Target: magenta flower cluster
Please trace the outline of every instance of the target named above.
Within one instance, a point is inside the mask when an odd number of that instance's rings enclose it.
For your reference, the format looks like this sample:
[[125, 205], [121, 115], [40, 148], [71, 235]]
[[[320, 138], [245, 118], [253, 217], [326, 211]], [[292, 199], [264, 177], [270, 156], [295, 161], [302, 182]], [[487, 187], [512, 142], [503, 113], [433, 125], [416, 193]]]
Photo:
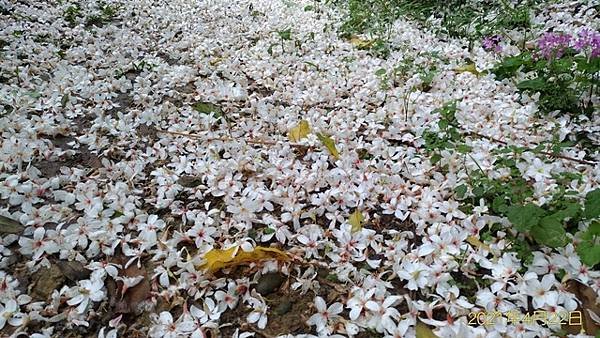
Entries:
[[569, 48], [571, 43], [572, 37], [567, 34], [559, 33], [547, 32], [540, 37], [537, 42], [537, 46], [542, 57], [546, 58], [547, 60], [558, 59], [562, 57], [567, 49]]
[[584, 27], [575, 37], [565, 33], [547, 32], [540, 37], [537, 42], [537, 46], [539, 50], [539, 54], [544, 58], [548, 60], [557, 59], [561, 58], [568, 49], [572, 48], [576, 51], [585, 53], [590, 52], [591, 57], [598, 57], [600, 54], [600, 33]]
[[492, 51], [499, 52], [503, 49], [500, 45], [501, 40], [502, 42], [502, 37], [499, 35], [491, 35], [493, 36], [488, 36], [483, 39], [482, 44], [483, 48], [487, 51]]
[[588, 28], [585, 28], [578, 33], [578, 37], [574, 40], [573, 48], [579, 52], [589, 50], [591, 51], [591, 57], [596, 57], [600, 56], [600, 32], [595, 32]]

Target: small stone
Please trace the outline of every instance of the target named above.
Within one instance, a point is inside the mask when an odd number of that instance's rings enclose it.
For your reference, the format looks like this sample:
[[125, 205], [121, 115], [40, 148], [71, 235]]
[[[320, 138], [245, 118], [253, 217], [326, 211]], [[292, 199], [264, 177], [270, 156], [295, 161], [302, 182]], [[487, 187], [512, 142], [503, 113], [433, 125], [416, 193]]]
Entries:
[[49, 298], [53, 291], [59, 288], [64, 284], [65, 280], [63, 273], [59, 267], [55, 264], [51, 264], [50, 268], [45, 268], [38, 270], [33, 279], [35, 281], [32, 288], [32, 295], [34, 299], [38, 300], [45, 301]]
[[86, 269], [82, 263], [75, 261], [59, 261], [56, 263], [66, 278], [73, 282], [76, 282], [81, 280], [86, 279], [90, 276], [91, 272], [90, 270]]
[[292, 303], [289, 298], [285, 297], [280, 301], [279, 305], [276, 306], [274, 310], [274, 313], [277, 315], [283, 315], [287, 313], [291, 310], [292, 306]]
[[184, 187], [191, 188], [198, 186], [203, 183], [202, 182], [201, 177], [193, 176], [181, 176], [177, 182], [179, 184]]
[[21, 234], [24, 228], [22, 224], [19, 222], [7, 217], [3, 216], [0, 215], [0, 235], [15, 234]]
[[278, 273], [269, 273], [262, 275], [259, 279], [256, 287], [256, 291], [260, 294], [264, 296], [274, 292], [281, 286], [285, 279], [283, 276]]

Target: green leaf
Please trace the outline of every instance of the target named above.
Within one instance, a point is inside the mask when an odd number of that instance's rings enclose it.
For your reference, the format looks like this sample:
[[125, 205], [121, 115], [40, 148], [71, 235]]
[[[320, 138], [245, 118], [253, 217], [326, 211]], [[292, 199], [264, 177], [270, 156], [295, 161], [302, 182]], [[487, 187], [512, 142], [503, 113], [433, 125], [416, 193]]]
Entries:
[[435, 70], [431, 70], [420, 74], [420, 77], [422, 81], [424, 86], [427, 87], [431, 86], [432, 83], [434, 79], [437, 74], [437, 71]]
[[546, 216], [539, 221], [539, 224], [531, 229], [530, 233], [537, 242], [554, 248], [561, 247], [565, 246], [569, 241], [562, 223], [554, 217], [550, 216]]
[[507, 212], [508, 208], [507, 201], [504, 196], [496, 196], [493, 200], [491, 205], [493, 211], [503, 214]]
[[476, 198], [477, 197], [482, 197], [485, 193], [485, 188], [481, 186], [477, 186], [473, 188], [472, 191]]
[[600, 262], [600, 221], [596, 221], [591, 224], [586, 232], [581, 236], [582, 242], [578, 244], [576, 250], [580, 257], [583, 263], [590, 267], [592, 267]]
[[115, 219], [124, 215], [124, 213], [118, 210], [115, 210], [114, 214], [111, 217], [111, 219]]
[[386, 71], [384, 68], [382, 68], [378, 69], [375, 73], [375, 75], [380, 77], [386, 75], [387, 72]]
[[463, 184], [455, 188], [455, 192], [456, 196], [460, 199], [462, 199], [465, 197], [467, 190], [467, 186]]
[[30, 91], [26, 93], [31, 97], [35, 99], [37, 99], [41, 97], [41, 93], [40, 93], [36, 91]]
[[600, 189], [596, 189], [587, 193], [584, 206], [585, 208], [584, 215], [586, 219], [592, 219], [596, 218], [600, 216]]
[[66, 107], [70, 99], [70, 97], [68, 93], [67, 93], [65, 94], [64, 94], [61, 100], [61, 107], [64, 108]]
[[586, 72], [590, 74], [593, 74], [600, 71], [600, 58], [596, 57], [589, 60], [588, 59], [588, 58], [583, 56], [579, 58], [576, 58], [577, 68], [578, 70]]
[[286, 40], [291, 40], [291, 29], [285, 29], [287, 30], [279, 31], [278, 30], [278, 35], [279, 35], [281, 39]]
[[472, 147], [469, 146], [464, 144], [459, 144], [456, 148], [456, 149], [459, 153], [466, 154], [470, 153], [472, 151]]
[[194, 110], [195, 110], [200, 113], [207, 114], [214, 113], [215, 118], [219, 118], [222, 117], [222, 113], [221, 109], [217, 105], [207, 102], [197, 102], [192, 106]]
[[335, 143], [333, 139], [329, 136], [321, 133], [317, 133], [316, 135], [318, 138], [329, 151], [331, 154], [336, 160], [339, 159], [339, 153], [335, 145]]
[[531, 80], [526, 80], [521, 82], [517, 84], [517, 88], [520, 90], [541, 91], [545, 90], [548, 86], [548, 82], [544, 79], [539, 77]]
[[528, 58], [528, 54], [521, 54], [519, 55], [505, 58], [500, 64], [495, 67], [492, 71], [497, 77], [500, 80], [513, 76], [516, 71], [527, 62]]
[[539, 207], [532, 204], [528, 204], [523, 206], [512, 206], [508, 207], [507, 212], [507, 216], [510, 222], [514, 224], [517, 230], [524, 232], [528, 231], [538, 224], [539, 221], [542, 216], [545, 215], [545, 211]]
[[575, 202], [568, 202], [570, 203], [566, 203], [564, 208], [552, 214], [552, 217], [556, 218], [557, 220], [562, 221], [566, 219], [571, 219], [577, 216], [581, 210], [581, 207], [579, 203]]

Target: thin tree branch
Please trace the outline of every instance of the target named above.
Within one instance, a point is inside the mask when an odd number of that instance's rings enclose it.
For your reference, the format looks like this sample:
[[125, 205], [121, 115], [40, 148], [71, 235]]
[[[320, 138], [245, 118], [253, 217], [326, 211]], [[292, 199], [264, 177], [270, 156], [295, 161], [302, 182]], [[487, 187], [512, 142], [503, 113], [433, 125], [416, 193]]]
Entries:
[[[552, 152], [540, 151], [538, 153], [548, 156], [576, 162], [583, 164], [592, 165], [598, 164], [597, 162], [589, 161], [575, 158], [556, 153]], [[508, 145], [508, 143], [490, 136], [484, 135], [477, 132], [471, 131], [465, 131], [465, 134], [479, 137], [484, 138], [491, 141], [505, 145]], [[532, 148], [526, 148], [531, 151], [535, 151]]]

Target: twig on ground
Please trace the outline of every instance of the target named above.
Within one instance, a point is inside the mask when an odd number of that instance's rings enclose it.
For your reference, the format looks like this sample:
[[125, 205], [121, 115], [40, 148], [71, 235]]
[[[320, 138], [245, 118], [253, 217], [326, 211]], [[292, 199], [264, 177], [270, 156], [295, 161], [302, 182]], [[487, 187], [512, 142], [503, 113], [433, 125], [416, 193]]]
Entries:
[[[200, 135], [172, 131], [158, 130], [158, 132], [168, 134], [202, 140], [207, 142], [220, 141], [226, 142], [229, 141], [236, 141], [236, 139], [224, 137], [204, 137]], [[268, 145], [275, 145], [279, 143], [284, 143], [281, 141], [262, 140], [252, 139], [242, 139], [247, 143], [251, 144]], [[311, 146], [294, 143], [288, 143], [291, 147], [302, 148], [309, 148]]]
[[[158, 132], [168, 134], [187, 137], [202, 140], [208, 142], [217, 141], [221, 141], [225, 142], [230, 141], [235, 141], [235, 139], [223, 137], [219, 138], [207, 138], [200, 135], [172, 131], [158, 130]], [[551, 157], [560, 158], [566, 160], [588, 165], [594, 165], [599, 164], [596, 162], [583, 160], [552, 152], [542, 151], [538, 151], [538, 153]], [[497, 143], [508, 145], [507, 141], [500, 140], [493, 137], [481, 134], [477, 132], [464, 130], [462, 134], [484, 138]], [[275, 145], [284, 141], [259, 140], [255, 139], [244, 139], [245, 142], [250, 144], [269, 145]], [[311, 146], [294, 143], [288, 143], [291, 147], [300, 148], [311, 148]], [[399, 140], [392, 140], [394, 141], [403, 143], [407, 145], [415, 147], [411, 142], [406, 142]], [[534, 149], [527, 148], [532, 151]]]

